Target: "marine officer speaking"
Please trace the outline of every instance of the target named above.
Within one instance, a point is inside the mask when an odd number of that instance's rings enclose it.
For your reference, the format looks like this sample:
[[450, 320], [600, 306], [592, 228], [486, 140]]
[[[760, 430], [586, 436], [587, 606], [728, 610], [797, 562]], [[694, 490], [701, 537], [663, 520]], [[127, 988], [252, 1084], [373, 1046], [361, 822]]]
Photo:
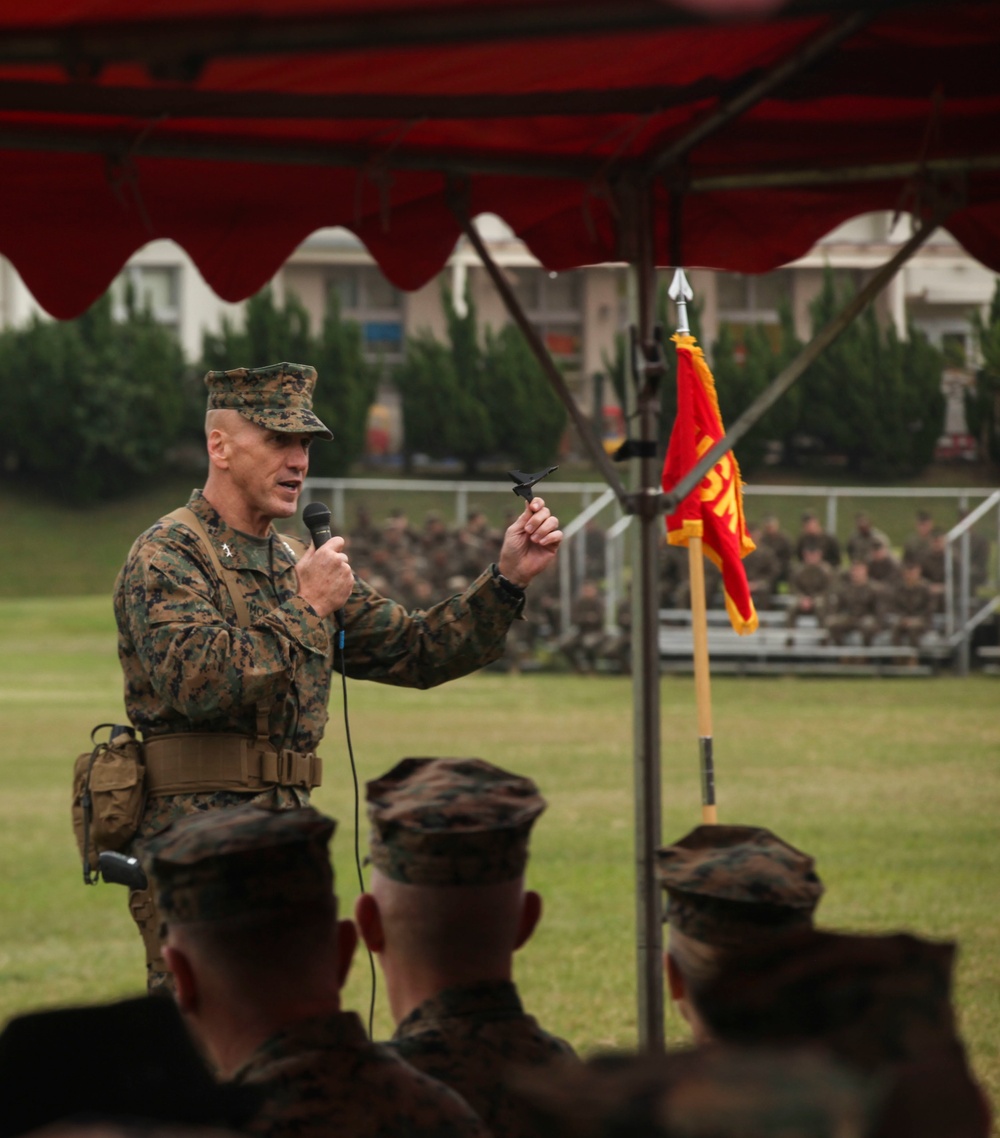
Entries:
[[[332, 671], [343, 667], [337, 625], [342, 626], [349, 677], [425, 689], [474, 671], [502, 655], [506, 633], [523, 608], [525, 587], [554, 560], [562, 538], [558, 522], [540, 498], [534, 498], [507, 530], [498, 559], [462, 592], [422, 612], [409, 612], [354, 577], [340, 536], [308, 549], [275, 531], [272, 522], [296, 514], [313, 441], [334, 437], [311, 409], [316, 370], [306, 365], [283, 363], [266, 367], [209, 372], [206, 435], [209, 467], [204, 489], [193, 493], [186, 506], [159, 520], [136, 539], [116, 582], [114, 602], [128, 716], [144, 738], [147, 798], [135, 843], [186, 813], [252, 802], [290, 808], [306, 804], [321, 775], [316, 750], [323, 736]], [[159, 921], [147, 890], [130, 894], [130, 909], [144, 936], [151, 990], [167, 982], [158, 939]]]

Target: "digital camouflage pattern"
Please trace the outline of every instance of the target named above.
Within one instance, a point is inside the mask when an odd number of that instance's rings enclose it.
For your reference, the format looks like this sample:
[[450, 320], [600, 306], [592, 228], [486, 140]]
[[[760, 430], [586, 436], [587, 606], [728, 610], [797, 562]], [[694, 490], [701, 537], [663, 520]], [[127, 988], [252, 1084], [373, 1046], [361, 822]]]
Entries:
[[[263, 539], [230, 528], [198, 490], [187, 503], [205, 528], [225, 569], [233, 569], [252, 621], [249, 628], [240, 628], [230, 594], [195, 533], [179, 522], [160, 520], [138, 537], [116, 582], [114, 604], [128, 718], [146, 738], [164, 734], [218, 731], [254, 736], [258, 701], [269, 706], [269, 737], [274, 748], [313, 753], [324, 735], [332, 671], [342, 667], [339, 651], [334, 661], [334, 620], [320, 618], [297, 594], [293, 543], [273, 531]], [[409, 613], [358, 579], [344, 608], [346, 664], [351, 677], [425, 689], [473, 671], [503, 655], [505, 634], [524, 604], [497, 585], [489, 568], [463, 593], [422, 612]], [[249, 802], [291, 809], [309, 802], [307, 790], [276, 786], [260, 793], [221, 791], [149, 797], [133, 846], [182, 816]], [[162, 987], [166, 978], [161, 970], [149, 973], [150, 989]]]
[[371, 823], [370, 858], [374, 867], [390, 878], [404, 883], [427, 885], [488, 885], [522, 877], [527, 861], [530, 829], [547, 805], [534, 782], [476, 758], [404, 758], [385, 775], [366, 784], [367, 812]]
[[768, 1042], [776, 1044], [822, 1043], [848, 1062], [869, 1069], [883, 1063], [914, 1059], [952, 1043], [957, 1039], [950, 997], [955, 948], [951, 943], [926, 941], [908, 934], [857, 936], [803, 929], [760, 948], [722, 959], [718, 978], [703, 993], [698, 1006], [718, 1038], [736, 1043]]
[[554, 1138], [792, 1138], [861, 1138], [868, 1135], [880, 1096], [878, 1086], [824, 1056], [806, 1052], [715, 1048], [656, 1056], [606, 1055], [589, 1060], [586, 1064], [523, 1074], [518, 1080], [517, 1093], [530, 1109], [536, 1134]]
[[317, 377], [316, 369], [308, 365], [285, 362], [253, 369], [240, 368], [223, 371], [209, 371], [204, 378], [208, 393], [207, 410], [232, 409], [262, 428], [285, 433], [308, 433], [330, 440], [335, 436], [312, 411], [313, 393]]
[[544, 1031], [534, 1018], [525, 1013], [514, 985], [506, 981], [492, 981], [468, 986], [447, 988], [417, 1007], [400, 1022], [389, 1046], [412, 1066], [457, 1091], [479, 1115], [494, 1138], [521, 1138], [532, 1133], [522, 1104], [511, 1093], [509, 1075], [512, 1069], [550, 1067], [554, 1062], [575, 1060], [573, 1049], [566, 1042]]
[[659, 849], [656, 854], [656, 875], [668, 895], [666, 918], [679, 932], [704, 943], [722, 947], [740, 947], [758, 936], [772, 936], [777, 929], [810, 924], [824, 888], [814, 868], [814, 859], [761, 827], [733, 825], [701, 825], [673, 845]]
[[723, 958], [718, 976], [699, 997], [699, 1010], [717, 1040], [749, 1045], [821, 1047], [854, 1070], [878, 1077], [888, 1090], [876, 1133], [877, 1138], [987, 1138], [991, 1128], [988, 1104], [971, 1073], [955, 1023], [951, 994], [955, 947], [952, 943], [927, 941], [910, 935], [854, 936], [803, 929], [757, 950]]
[[[114, 603], [128, 717], [145, 737], [189, 731], [219, 731], [255, 736], [257, 702], [270, 705], [270, 738], [273, 746], [305, 753], [316, 751], [326, 723], [331, 671], [342, 663], [333, 660], [335, 626], [331, 618], [320, 618], [297, 593], [293, 545], [272, 531], [266, 538], [255, 538], [231, 529], [198, 490], [187, 503], [204, 525], [225, 569], [234, 569], [252, 621], [250, 628], [240, 629], [231, 598], [193, 531], [178, 522], [160, 520], [137, 539], [116, 582]], [[524, 604], [502, 591], [487, 568], [467, 590], [423, 612], [410, 613], [358, 580], [344, 608], [346, 666], [350, 677], [425, 689], [473, 671], [503, 654], [505, 634]]]
[[280, 911], [300, 905], [320, 906], [333, 904], [334, 878], [328, 847], [337, 823], [310, 807], [294, 810], [271, 810], [249, 805], [191, 816], [172, 824], [143, 845], [142, 861], [154, 889], [157, 907], [167, 924], [225, 920], [230, 917]]
[[246, 1126], [247, 1133], [265, 1138], [330, 1138], [335, 1135], [369, 1138], [486, 1138], [484, 1129], [467, 1104], [452, 1091], [405, 1064], [388, 1048], [369, 1041], [356, 1014], [342, 1012], [303, 1020], [265, 1042], [234, 1076], [234, 1083], [262, 1088], [267, 1096], [259, 1115]]

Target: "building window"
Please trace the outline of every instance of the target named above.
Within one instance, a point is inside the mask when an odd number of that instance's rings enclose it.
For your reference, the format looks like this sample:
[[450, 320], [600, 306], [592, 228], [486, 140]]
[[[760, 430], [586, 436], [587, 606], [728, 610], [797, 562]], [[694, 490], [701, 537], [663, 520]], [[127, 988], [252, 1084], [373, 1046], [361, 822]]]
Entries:
[[157, 322], [179, 333], [180, 325], [180, 269], [176, 266], [160, 266], [137, 264], [128, 264], [112, 283], [111, 292], [115, 319], [124, 320], [127, 288], [131, 286], [135, 304], [138, 310], [148, 309]]
[[401, 292], [390, 284], [375, 266], [340, 266], [331, 270], [327, 278], [328, 291], [338, 297], [342, 318], [357, 322], [361, 327], [365, 352], [369, 358], [390, 361], [401, 360], [403, 353], [403, 304]]
[[582, 282], [580, 274], [574, 272], [552, 273], [533, 267], [506, 268], [506, 274], [525, 313], [539, 332], [549, 352], [571, 374], [578, 374], [582, 364], [582, 333], [581, 304]]
[[755, 325], [762, 326], [772, 341], [772, 347], [778, 348], [780, 313], [781, 304], [790, 302], [791, 290], [791, 274], [784, 270], [758, 276], [745, 274], [721, 273], [717, 275], [717, 301], [719, 326], [726, 326], [733, 337], [739, 351], [742, 347], [747, 329]]

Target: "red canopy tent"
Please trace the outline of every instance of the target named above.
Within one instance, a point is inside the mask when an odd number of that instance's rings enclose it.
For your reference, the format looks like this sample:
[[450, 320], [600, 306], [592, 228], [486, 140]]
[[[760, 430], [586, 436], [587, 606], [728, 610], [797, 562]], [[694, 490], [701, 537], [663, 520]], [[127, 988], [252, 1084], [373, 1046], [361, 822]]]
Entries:
[[[556, 270], [615, 259], [635, 264], [639, 286], [637, 491], [629, 494], [584, 422], [581, 438], [625, 506], [638, 515], [636, 677], [637, 888], [640, 1036], [651, 1047], [663, 1037], [659, 912], [651, 854], [659, 839], [659, 687], [653, 612], [662, 506], [655, 446], [660, 355], [652, 325], [654, 265], [685, 264], [759, 273], [798, 257], [835, 224], [864, 211], [901, 208], [947, 226], [972, 255], [1000, 271], [1000, 6], [993, 0], [941, 4], [895, 0], [293, 0], [41, 0], [27, 4], [0, 3], [0, 245], [43, 306], [59, 318], [77, 315], [105, 289], [130, 254], [154, 237], [182, 244], [220, 297], [241, 300], [265, 284], [297, 244], [319, 226], [344, 225], [356, 233], [398, 287], [417, 288], [442, 268], [461, 232], [467, 232], [529, 338], [533, 333], [469, 219], [484, 211], [501, 215], [547, 268]], [[927, 224], [858, 302], [867, 299], [929, 231]], [[532, 343], [557, 387], [562, 379], [535, 336]], [[695, 484], [718, 455], [715, 447], [683, 483]], [[803, 368], [792, 365], [766, 398], [773, 399]]]
[[[622, 230], [621, 183], [653, 172], [654, 260], [759, 273], [796, 258], [838, 222], [860, 212], [910, 204], [902, 189], [917, 171], [953, 171], [963, 182], [964, 204], [949, 220], [951, 230], [973, 256], [1000, 269], [1000, 13], [995, 3], [915, 4], [893, 0], [792, 2], [766, 21], [709, 24], [661, 0], [531, 0], [525, 3], [338, 0], [37, 0], [0, 8], [0, 148], [5, 150], [0, 243], [42, 305], [59, 318], [77, 315], [104, 290], [130, 254], [154, 237], [171, 237], [187, 250], [218, 295], [236, 301], [259, 289], [303, 238], [319, 226], [343, 225], [355, 230], [395, 285], [417, 288], [441, 269], [461, 230], [448, 201], [448, 177], [465, 181], [469, 211], [501, 214], [547, 268], [555, 270], [626, 257], [630, 242]], [[747, 92], [747, 109], [695, 146], [672, 151], [704, 119]], [[760, 99], [752, 88], [791, 63], [790, 75]], [[671, 226], [670, 190], [684, 190], [683, 222]]]

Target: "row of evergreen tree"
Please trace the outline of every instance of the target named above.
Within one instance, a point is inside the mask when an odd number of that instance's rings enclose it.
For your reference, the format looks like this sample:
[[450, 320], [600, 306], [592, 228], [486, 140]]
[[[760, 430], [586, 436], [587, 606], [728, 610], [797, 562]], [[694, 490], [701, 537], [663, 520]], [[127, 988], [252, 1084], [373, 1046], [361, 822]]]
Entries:
[[[931, 462], [943, 427], [945, 403], [941, 388], [943, 358], [923, 333], [911, 326], [906, 340], [899, 339], [894, 326], [882, 327], [870, 305], [753, 427], [734, 449], [744, 477], [760, 469], [766, 460], [791, 468], [828, 467], [836, 462], [856, 478], [889, 479], [917, 474]], [[779, 326], [752, 325], [738, 338], [725, 324], [709, 352], [721, 413], [727, 425], [740, 415], [804, 346], [796, 335], [789, 305], [779, 309]], [[821, 291], [809, 309], [813, 336], [851, 299], [850, 287], [839, 288], [832, 272], [826, 271]], [[661, 432], [665, 446], [677, 408], [672, 350], [667, 349], [668, 374], [663, 382]], [[614, 358], [605, 362], [620, 398], [624, 394], [625, 354], [624, 337], [619, 337]], [[673, 306], [660, 290], [658, 320], [668, 329], [674, 321]], [[689, 309], [693, 334], [701, 342], [697, 307]], [[1000, 309], [993, 324], [1000, 353]]]
[[[202, 429], [205, 370], [288, 359], [311, 362], [320, 373], [316, 411], [335, 430], [335, 443], [314, 451], [313, 473], [343, 476], [364, 454], [366, 419], [377, 392], [380, 368], [366, 358], [360, 326], [342, 318], [334, 295], [321, 328], [313, 331], [305, 306], [291, 293], [280, 305], [268, 289], [248, 301], [243, 325], [224, 322], [221, 332], [204, 336], [202, 361], [188, 366], [176, 339], [127, 293], [123, 318], [115, 320], [108, 295], [75, 322], [40, 321], [0, 333], [0, 472], [81, 502], [114, 497], [164, 469], [184, 445], [198, 442]], [[768, 456], [792, 467], [837, 459], [855, 476], [887, 478], [917, 473], [929, 463], [942, 428], [941, 355], [915, 328], [902, 341], [891, 326], [883, 329], [870, 307], [756, 425], [736, 449], [744, 474], [751, 474]], [[470, 474], [485, 460], [497, 458], [528, 468], [546, 464], [557, 451], [567, 418], [516, 327], [481, 328], [471, 299], [460, 309], [444, 291], [447, 343], [423, 332], [407, 339], [403, 361], [392, 374], [401, 396], [406, 453], [460, 459]], [[724, 419], [732, 421], [801, 348], [787, 309], [777, 330], [750, 326], [740, 344], [726, 328], [709, 351]], [[969, 405], [970, 426], [993, 461], [1000, 461], [1000, 286], [987, 320], [976, 320], [983, 361]], [[811, 313], [814, 331], [820, 329], [846, 300], [829, 272]], [[668, 437], [676, 408], [671, 348], [663, 388], [662, 439]], [[624, 340], [620, 337], [614, 359], [606, 360], [609, 376], [623, 399], [626, 381]], [[671, 326], [666, 297], [660, 294], [660, 320]]]

